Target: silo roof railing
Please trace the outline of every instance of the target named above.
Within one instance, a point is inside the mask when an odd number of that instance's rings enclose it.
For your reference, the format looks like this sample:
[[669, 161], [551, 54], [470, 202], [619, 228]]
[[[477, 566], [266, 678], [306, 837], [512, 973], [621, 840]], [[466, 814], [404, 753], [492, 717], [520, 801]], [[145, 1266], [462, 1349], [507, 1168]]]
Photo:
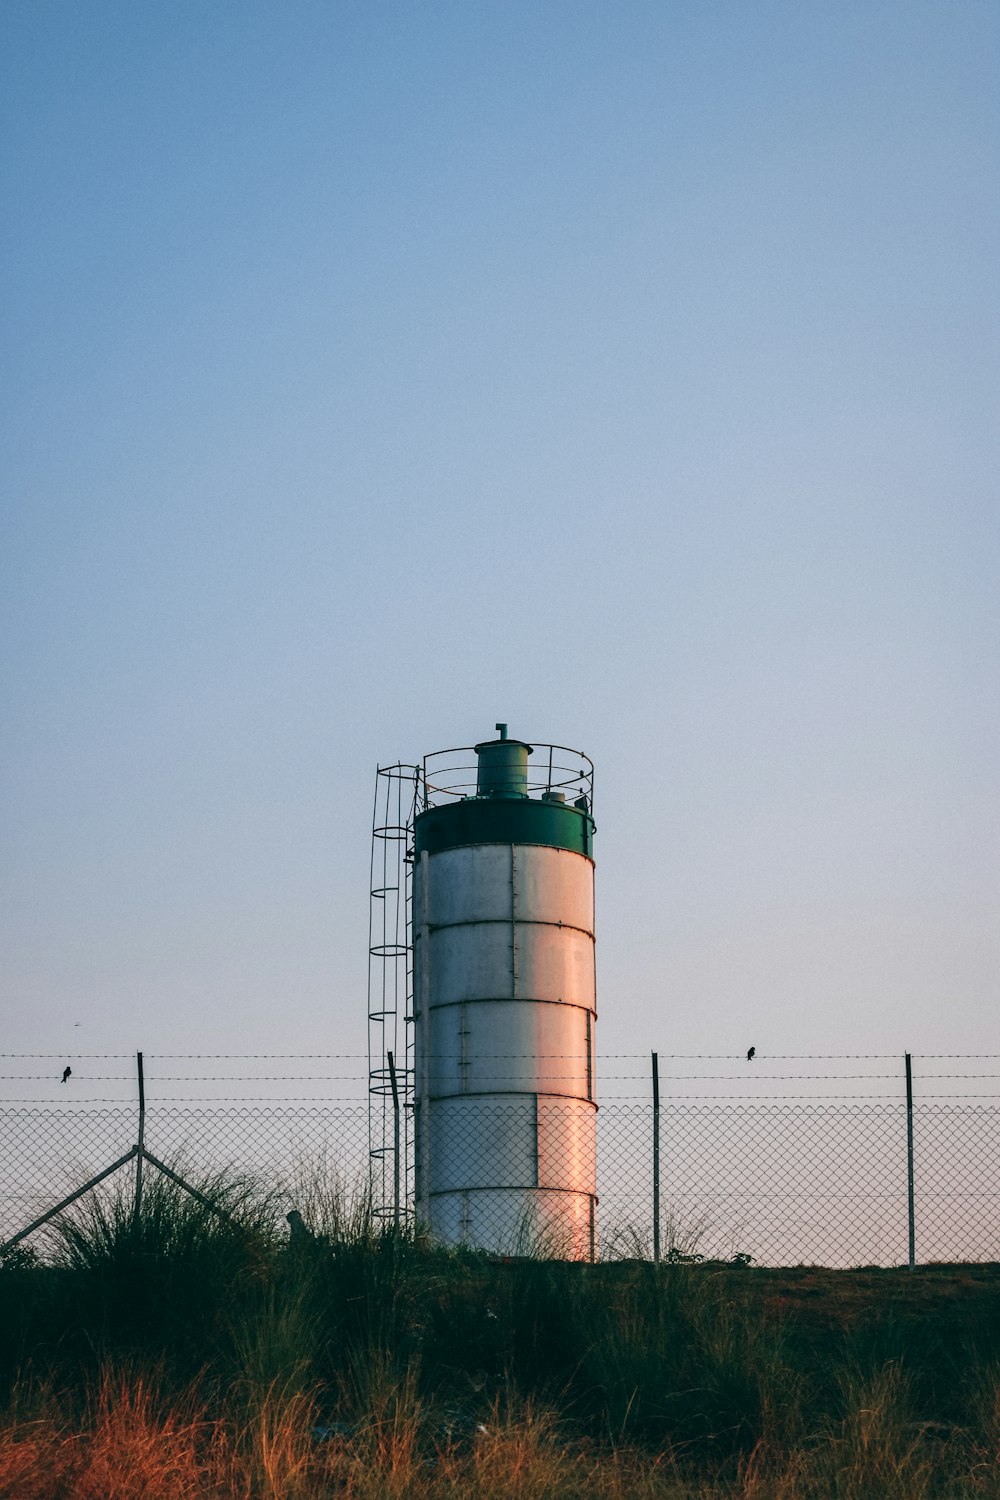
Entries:
[[[583, 752], [559, 745], [531, 742], [525, 787], [528, 798], [560, 800], [573, 804], [586, 797], [587, 811], [593, 812], [594, 764]], [[479, 760], [474, 746], [463, 746], [432, 753], [423, 758], [418, 787], [417, 808], [421, 811], [476, 797], [479, 783]]]

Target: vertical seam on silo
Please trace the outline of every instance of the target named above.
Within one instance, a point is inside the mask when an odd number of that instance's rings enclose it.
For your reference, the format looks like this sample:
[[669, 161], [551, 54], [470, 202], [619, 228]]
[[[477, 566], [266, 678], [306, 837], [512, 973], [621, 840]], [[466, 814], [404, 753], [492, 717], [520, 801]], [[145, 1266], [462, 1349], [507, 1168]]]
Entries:
[[513, 843], [510, 847], [511, 919], [511, 967], [512, 985], [511, 998], [518, 999], [518, 986], [517, 903], [516, 872], [516, 850]]
[[464, 1094], [468, 1091], [468, 1030], [467, 1005], [463, 1002], [460, 1008], [459, 1019], [460, 1063], [460, 1077], [461, 1087], [460, 1092]]

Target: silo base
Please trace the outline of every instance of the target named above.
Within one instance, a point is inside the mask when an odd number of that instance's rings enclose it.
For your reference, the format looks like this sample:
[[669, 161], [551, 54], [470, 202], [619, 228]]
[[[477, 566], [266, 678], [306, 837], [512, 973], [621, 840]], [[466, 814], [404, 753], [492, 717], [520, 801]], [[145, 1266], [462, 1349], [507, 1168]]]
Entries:
[[595, 1199], [589, 1194], [570, 1191], [515, 1189], [469, 1189], [433, 1195], [429, 1209], [429, 1221], [423, 1226], [434, 1240], [452, 1246], [462, 1245], [498, 1254], [574, 1260], [592, 1260], [594, 1252]]

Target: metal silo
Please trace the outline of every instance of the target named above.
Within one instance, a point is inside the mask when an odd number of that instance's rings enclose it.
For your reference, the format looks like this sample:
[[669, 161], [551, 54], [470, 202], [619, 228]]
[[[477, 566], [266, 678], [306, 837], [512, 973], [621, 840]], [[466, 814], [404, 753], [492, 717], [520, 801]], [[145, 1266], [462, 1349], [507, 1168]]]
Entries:
[[465, 750], [429, 755], [417, 770], [412, 852], [411, 978], [414, 1205], [417, 1224], [444, 1243], [581, 1258], [593, 1256], [596, 1191], [594, 1032], [596, 1018], [592, 766], [585, 756], [554, 746], [533, 746], [507, 737], [507, 725], [498, 724], [499, 737]]

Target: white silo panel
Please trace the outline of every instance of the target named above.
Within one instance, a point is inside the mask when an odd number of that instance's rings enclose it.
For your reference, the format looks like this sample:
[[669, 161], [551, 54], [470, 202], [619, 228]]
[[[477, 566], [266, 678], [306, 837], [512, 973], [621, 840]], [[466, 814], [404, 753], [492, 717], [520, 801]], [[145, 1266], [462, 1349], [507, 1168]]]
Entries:
[[464, 1084], [465, 1072], [463, 1060], [468, 1038], [463, 1042], [463, 1005], [434, 1008], [429, 1014], [429, 1031], [430, 1047], [426, 1071], [428, 1094], [433, 1101], [440, 1095], [460, 1094], [468, 1091]]
[[587, 1012], [569, 1005], [496, 1002], [466, 1007], [468, 1040], [475, 1046], [468, 1046], [467, 1088], [514, 1088], [542, 1093], [557, 1092], [587, 1097]]
[[587, 1057], [588, 1024], [586, 1012], [571, 1006], [519, 1004], [517, 1012], [511, 1014], [509, 1001], [493, 1001], [435, 1008], [430, 1015], [431, 1054], [429, 1059], [428, 1086], [430, 1096], [497, 1091], [556, 1093], [586, 1097], [593, 1080]]
[[587, 1195], [538, 1191], [508, 1190], [490, 1194], [473, 1191], [434, 1201], [434, 1215], [446, 1219], [457, 1239], [500, 1254], [547, 1256], [572, 1259], [590, 1257], [591, 1201]]
[[[595, 959], [593, 938], [576, 928], [541, 923], [496, 921], [431, 928], [429, 938], [432, 1006], [470, 999], [516, 998], [574, 1003], [595, 1010]], [[415, 965], [423, 964], [423, 937], [415, 942]]]
[[479, 1190], [443, 1194], [430, 1202], [430, 1233], [452, 1245], [466, 1245], [501, 1256], [564, 1256], [568, 1259], [589, 1259], [589, 1200], [581, 1202], [570, 1194], [546, 1194], [547, 1204], [537, 1192], [513, 1189], [489, 1193]]
[[468, 1037], [463, 1038], [463, 1005], [437, 1007], [429, 1011], [429, 1052], [426, 1072], [428, 1093], [432, 1101], [439, 1096], [465, 1093], [469, 1090], [462, 1084], [465, 1077], [464, 1059], [468, 1051]]
[[[430, 904], [429, 920], [436, 926], [459, 922], [495, 919], [510, 920], [512, 915], [511, 870], [511, 849], [502, 845], [476, 845], [439, 852], [430, 858], [428, 880]], [[414, 870], [414, 910], [420, 920], [423, 876], [419, 861]]]
[[539, 1187], [568, 1187], [587, 1193], [596, 1193], [596, 1108], [582, 1101], [543, 1099], [539, 1101], [537, 1145]]
[[[467, 1223], [466, 1200], [460, 1192], [443, 1196], [431, 1198], [428, 1205], [426, 1227], [432, 1237], [450, 1245], [473, 1244], [467, 1233]], [[486, 1249], [491, 1247], [477, 1244], [476, 1248]]]
[[484, 919], [510, 919], [512, 915], [512, 856], [510, 846], [482, 844], [436, 853], [428, 860], [429, 920], [432, 926], [445, 922]]
[[534, 1096], [463, 1096], [435, 1101], [429, 1123], [432, 1170], [431, 1191], [435, 1193], [466, 1188], [534, 1187], [537, 1182], [537, 1116]]
[[561, 1001], [595, 1010], [595, 951], [593, 938], [579, 929], [539, 923], [514, 923], [515, 994], [519, 999]]
[[[437, 853], [429, 860], [430, 920], [435, 925], [486, 919], [508, 919], [512, 916], [511, 890], [516, 891], [517, 917], [576, 926], [592, 932], [594, 927], [593, 866], [589, 859], [569, 851], [534, 845], [503, 846], [474, 845]], [[423, 873], [419, 862], [414, 869], [415, 911], [421, 910]]]
[[[513, 928], [510, 922], [480, 922], [473, 924], [431, 929], [429, 936], [430, 966], [430, 1005], [434, 1007], [468, 999], [513, 997]], [[415, 945], [415, 968], [423, 962], [423, 939]], [[418, 973], [415, 994], [420, 994]]]
[[515, 914], [518, 919], [542, 921], [579, 927], [592, 934], [594, 930], [594, 866], [589, 859], [573, 852], [544, 846], [518, 845], [513, 848]]
[[532, 1197], [536, 1204], [534, 1224], [536, 1253], [553, 1257], [572, 1259], [588, 1259], [591, 1253], [593, 1210], [590, 1194], [538, 1190]]
[[525, 1254], [536, 1241], [534, 1193], [518, 1190], [490, 1193], [463, 1190], [435, 1196], [430, 1204], [430, 1227], [432, 1234], [452, 1244], [465, 1244], [497, 1254]]
[[563, 1004], [533, 1004], [501, 1000], [473, 1002], [435, 1009], [431, 1012], [429, 1090], [432, 1097], [443, 1094], [516, 1091], [567, 1094], [588, 1098], [592, 1081], [592, 1065], [588, 1067], [588, 1036], [592, 1033], [587, 1011]]

